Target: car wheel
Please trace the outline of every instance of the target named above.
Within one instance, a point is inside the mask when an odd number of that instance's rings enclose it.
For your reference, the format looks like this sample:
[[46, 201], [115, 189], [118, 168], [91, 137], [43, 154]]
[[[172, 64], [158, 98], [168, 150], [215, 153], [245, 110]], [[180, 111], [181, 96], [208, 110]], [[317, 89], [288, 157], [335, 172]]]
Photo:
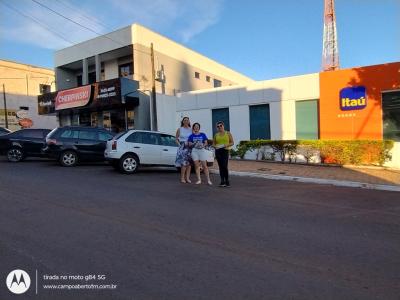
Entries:
[[60, 164], [63, 166], [67, 167], [71, 167], [75, 166], [78, 162], [78, 156], [76, 152], [72, 151], [65, 151], [61, 154], [60, 159]]
[[119, 167], [122, 172], [126, 174], [132, 174], [138, 171], [139, 163], [138, 157], [132, 154], [126, 154], [121, 158], [119, 163]]
[[14, 148], [10, 148], [7, 152], [7, 157], [8, 161], [13, 162], [19, 162], [23, 160], [24, 158], [24, 154], [21, 148], [17, 147], [12, 147]]

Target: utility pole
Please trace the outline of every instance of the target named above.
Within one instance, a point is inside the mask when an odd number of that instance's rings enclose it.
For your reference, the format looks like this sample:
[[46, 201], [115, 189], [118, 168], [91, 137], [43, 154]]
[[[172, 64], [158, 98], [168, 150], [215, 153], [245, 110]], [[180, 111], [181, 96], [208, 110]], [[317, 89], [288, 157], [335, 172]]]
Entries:
[[324, 0], [324, 23], [323, 42], [322, 65], [322, 71], [328, 71], [335, 70], [339, 69], [339, 57], [338, 42], [336, 24], [336, 17], [335, 13], [334, 0]]
[[153, 119], [152, 117], [152, 130], [158, 131], [157, 130], [157, 116], [156, 97], [156, 92], [155, 77], [155, 73], [154, 56], [153, 43], [151, 43], [151, 59], [152, 79], [152, 94], [151, 101], [152, 105], [151, 106]]
[[5, 122], [5, 126], [8, 130], [8, 119], [7, 104], [5, 90], [5, 85], [3, 82], [3, 92], [4, 108]]

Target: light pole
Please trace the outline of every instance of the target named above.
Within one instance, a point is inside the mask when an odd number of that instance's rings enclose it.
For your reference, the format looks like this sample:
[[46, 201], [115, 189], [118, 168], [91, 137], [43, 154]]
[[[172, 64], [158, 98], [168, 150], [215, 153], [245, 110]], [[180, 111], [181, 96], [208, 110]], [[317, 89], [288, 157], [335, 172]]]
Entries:
[[3, 82], [3, 92], [4, 108], [5, 122], [5, 126], [8, 130], [8, 119], [7, 104], [5, 90], [5, 85]]
[[[8, 130], [8, 118], [7, 103], [5, 89], [5, 85], [3, 82], [3, 94], [4, 110], [5, 122], [5, 126]], [[9, 77], [11, 78], [0, 78], [0, 80], [8, 79], [9, 80], [21, 79], [25, 80], [28, 78], [19, 77], [13, 78]]]

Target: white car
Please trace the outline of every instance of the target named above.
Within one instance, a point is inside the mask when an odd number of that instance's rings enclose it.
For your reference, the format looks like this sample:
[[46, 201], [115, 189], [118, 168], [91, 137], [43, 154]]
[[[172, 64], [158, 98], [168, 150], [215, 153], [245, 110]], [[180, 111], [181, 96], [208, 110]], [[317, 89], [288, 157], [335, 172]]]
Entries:
[[[176, 143], [175, 136], [161, 132], [138, 130], [129, 130], [129, 131], [118, 134], [111, 140], [107, 141], [107, 146], [104, 155], [106, 160], [111, 162], [111, 165], [116, 169], [128, 174], [134, 173], [138, 170], [139, 166], [147, 165], [150, 166], [166, 166], [175, 167], [175, 162], [178, 146]], [[214, 161], [214, 152], [211, 150], [207, 150], [208, 156], [207, 161], [208, 165], [212, 165]]]

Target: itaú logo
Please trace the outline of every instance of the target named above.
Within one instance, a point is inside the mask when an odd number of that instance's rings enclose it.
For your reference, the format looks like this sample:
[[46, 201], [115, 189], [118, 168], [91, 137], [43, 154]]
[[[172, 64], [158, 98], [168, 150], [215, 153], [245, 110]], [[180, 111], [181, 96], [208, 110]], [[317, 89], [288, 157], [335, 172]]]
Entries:
[[340, 92], [340, 109], [344, 111], [351, 110], [357, 110], [364, 109], [367, 105], [366, 88], [363, 86], [359, 86], [357, 87], [353, 87], [343, 88]]
[[17, 269], [12, 271], [7, 275], [6, 282], [7, 287], [12, 293], [16, 294], [20, 294], [24, 293], [29, 289], [31, 282], [30, 276], [23, 270]]

